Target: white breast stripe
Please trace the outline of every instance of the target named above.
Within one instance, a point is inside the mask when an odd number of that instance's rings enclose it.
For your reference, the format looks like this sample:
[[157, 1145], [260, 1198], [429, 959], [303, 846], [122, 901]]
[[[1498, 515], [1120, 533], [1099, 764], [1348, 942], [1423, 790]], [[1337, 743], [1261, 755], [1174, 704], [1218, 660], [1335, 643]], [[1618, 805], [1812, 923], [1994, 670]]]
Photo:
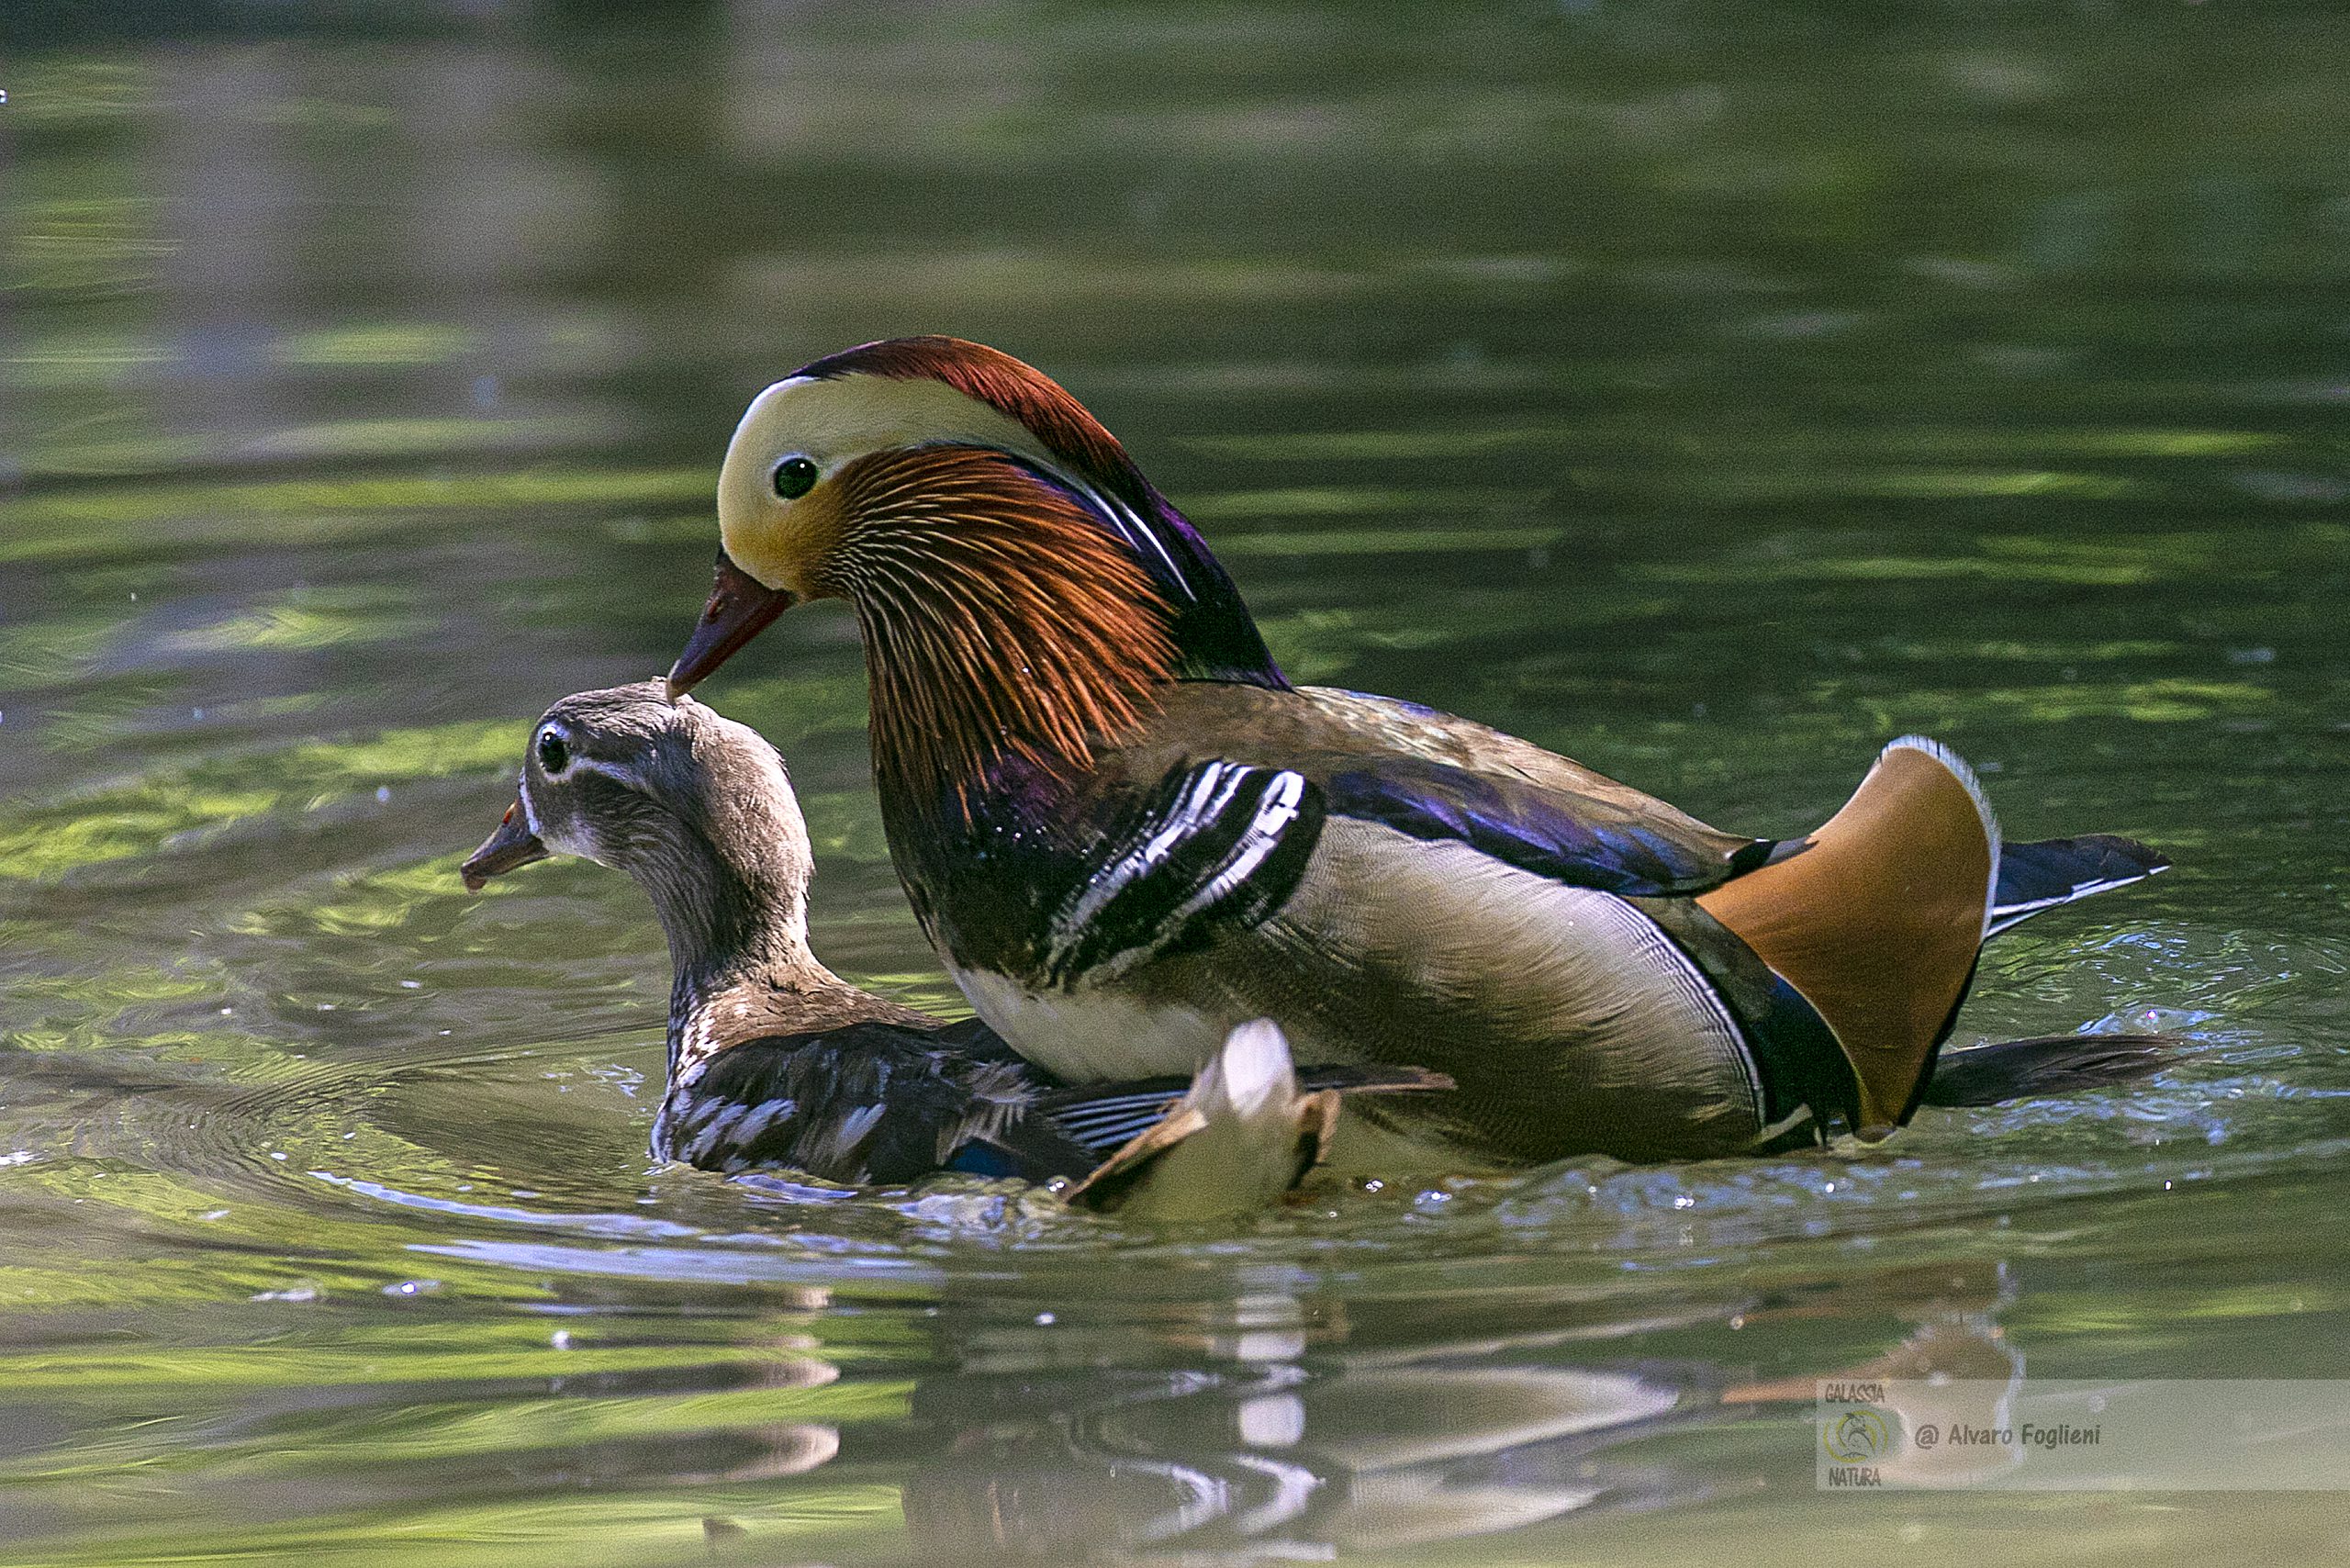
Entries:
[[1274, 778], [1272, 788], [1225, 867], [1197, 892], [1176, 909], [1176, 921], [1185, 920], [1217, 902], [1240, 886], [1278, 846], [1281, 832], [1298, 817], [1305, 780], [1298, 773], [1284, 771]]
[[1057, 948], [1063, 946], [1130, 883], [1158, 864], [1190, 833], [1214, 821], [1237, 795], [1250, 770], [1242, 766], [1215, 761], [1202, 769], [1182, 800], [1143, 845], [1103, 872], [1058, 923]]
[[708, 1158], [717, 1145], [752, 1108], [746, 1105], [730, 1105], [712, 1116], [699, 1126], [684, 1151], [687, 1162], [697, 1164]]
[[1087, 972], [1096, 980], [1112, 978], [1151, 955], [1165, 939], [1238, 890], [1279, 845], [1281, 834], [1298, 818], [1306, 786], [1302, 775], [1287, 770], [1268, 775], [1252, 766], [1218, 761], [1204, 765], [1188, 784], [1181, 801], [1137, 849], [1121, 858], [1093, 882], [1054, 921], [1047, 954], [1047, 969], [1058, 969], [1081, 946], [1092, 923], [1129, 887], [1165, 862], [1190, 835], [1215, 823], [1256, 778], [1264, 779], [1264, 792], [1248, 824], [1218, 867], [1171, 909], [1152, 937], [1104, 957]]

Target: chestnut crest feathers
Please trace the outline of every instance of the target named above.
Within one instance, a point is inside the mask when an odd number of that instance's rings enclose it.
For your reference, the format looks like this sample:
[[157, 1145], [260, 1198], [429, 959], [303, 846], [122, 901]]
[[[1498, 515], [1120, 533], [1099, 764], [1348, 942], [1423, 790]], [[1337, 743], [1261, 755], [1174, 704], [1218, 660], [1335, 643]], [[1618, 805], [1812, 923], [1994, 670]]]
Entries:
[[1001, 759], [1020, 758], [1058, 774], [1084, 768], [1095, 739], [1123, 736], [1158, 706], [1157, 686], [1199, 678], [1286, 687], [1229, 579], [1190, 526], [1080, 403], [1042, 374], [993, 348], [928, 336], [872, 343], [820, 360], [760, 393], [739, 423], [722, 470], [718, 498], [723, 556], [704, 623], [672, 675], [680, 691], [719, 666], [789, 604], [818, 597], [850, 599], [860, 619], [872, 678], [876, 767], [922, 797], [950, 801]]
[[1131, 506], [1140, 505], [1148, 486], [1118, 441], [1073, 397], [1048, 377], [1016, 358], [982, 344], [935, 335], [882, 341], [817, 360], [798, 374], [804, 378], [826, 380], [854, 375], [876, 376], [903, 383], [928, 381], [939, 383], [995, 410], [1033, 435], [1060, 468]]

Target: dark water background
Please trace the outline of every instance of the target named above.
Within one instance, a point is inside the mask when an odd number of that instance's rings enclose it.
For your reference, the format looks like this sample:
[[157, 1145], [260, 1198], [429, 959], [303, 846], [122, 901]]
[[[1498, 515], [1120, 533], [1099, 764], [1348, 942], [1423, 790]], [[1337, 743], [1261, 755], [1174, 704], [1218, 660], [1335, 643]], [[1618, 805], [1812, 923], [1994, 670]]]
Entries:
[[[902, 1563], [978, 1558], [1647, 1563], [2341, 1562], [2350, 1549], [2340, 1495], [1823, 1495], [1812, 1488], [1810, 1379], [1886, 1368], [2096, 1378], [2350, 1375], [2344, 760], [2350, 760], [2350, 18], [2330, 5], [1564, 3], [1382, 6], [740, 4], [730, 6], [11, 6], [0, 34], [0, 1558], [14, 1563]], [[985, 338], [1046, 367], [1099, 411], [1224, 554], [1292, 675], [1422, 699], [1531, 736], [1740, 830], [1789, 834], [1822, 818], [1889, 735], [1923, 728], [1976, 759], [2011, 832], [2127, 831], [2171, 849], [2176, 873], [2000, 943], [1960, 1039], [2154, 1018], [2192, 1035], [2183, 1060], [2142, 1092], [1926, 1116], [1882, 1151], [1341, 1193], [1217, 1237], [1119, 1228], [983, 1183], [830, 1203], [647, 1163], [666, 973], [647, 911], [613, 874], [555, 865], [470, 900], [453, 868], [498, 818], [530, 719], [556, 695], [664, 668], [707, 585], [714, 469], [744, 401], [820, 352], [912, 330]], [[864, 770], [862, 676], [845, 615], [792, 615], [705, 693], [785, 747], [820, 839], [819, 946], [850, 975], [928, 1003], [948, 995], [890, 878]]]

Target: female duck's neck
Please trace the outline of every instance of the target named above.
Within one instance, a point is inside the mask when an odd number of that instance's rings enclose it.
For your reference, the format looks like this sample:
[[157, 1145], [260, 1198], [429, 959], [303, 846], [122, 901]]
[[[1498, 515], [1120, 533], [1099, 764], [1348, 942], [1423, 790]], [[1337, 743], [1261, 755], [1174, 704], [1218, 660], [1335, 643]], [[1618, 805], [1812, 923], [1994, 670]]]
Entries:
[[682, 1057], [698, 1056], [725, 1042], [711, 1037], [725, 1021], [710, 1016], [736, 998], [748, 1010], [766, 1013], [767, 1000], [839, 983], [816, 958], [808, 944], [805, 913], [805, 870], [731, 860], [696, 840], [698, 853], [666, 857], [658, 872], [639, 871], [638, 880], [651, 895], [666, 937], [673, 972], [667, 1038], [673, 1072]]

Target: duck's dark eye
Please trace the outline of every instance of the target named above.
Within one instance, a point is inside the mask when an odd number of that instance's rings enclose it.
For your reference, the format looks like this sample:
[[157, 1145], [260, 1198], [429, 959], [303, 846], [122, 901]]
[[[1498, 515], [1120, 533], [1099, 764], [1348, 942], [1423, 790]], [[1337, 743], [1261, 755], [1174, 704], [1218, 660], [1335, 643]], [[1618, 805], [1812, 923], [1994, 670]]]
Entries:
[[552, 728], [542, 733], [537, 743], [537, 756], [543, 771], [551, 777], [560, 775], [567, 766], [570, 759], [567, 745], [562, 735]]
[[817, 465], [808, 457], [796, 455], [781, 460], [774, 472], [774, 489], [779, 497], [786, 499], [797, 499], [808, 494], [819, 480], [820, 473]]

